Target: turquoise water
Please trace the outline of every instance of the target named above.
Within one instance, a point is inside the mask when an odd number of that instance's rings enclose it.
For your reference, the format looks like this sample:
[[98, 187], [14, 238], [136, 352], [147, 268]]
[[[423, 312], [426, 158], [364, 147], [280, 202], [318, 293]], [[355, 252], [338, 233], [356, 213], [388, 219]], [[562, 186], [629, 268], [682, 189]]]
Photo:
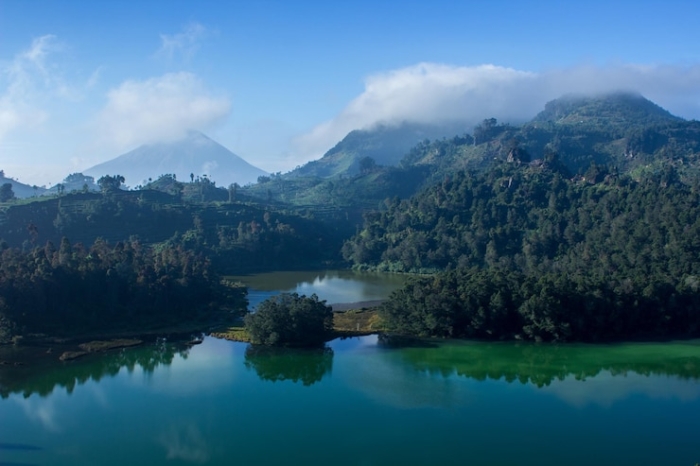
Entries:
[[40, 369], [0, 366], [0, 464], [75, 465], [274, 465], [332, 464], [337, 465], [693, 465], [700, 462], [700, 346], [699, 342], [553, 346], [510, 343], [424, 342], [401, 347], [373, 336], [333, 341], [323, 350], [271, 350], [210, 338], [188, 350], [168, 344], [151, 345], [65, 363], [46, 362]]

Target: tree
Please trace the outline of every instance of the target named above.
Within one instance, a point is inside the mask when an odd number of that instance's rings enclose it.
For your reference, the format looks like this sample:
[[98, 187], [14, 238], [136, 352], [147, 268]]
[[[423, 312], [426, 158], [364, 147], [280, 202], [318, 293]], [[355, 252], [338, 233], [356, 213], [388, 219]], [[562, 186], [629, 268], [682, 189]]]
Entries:
[[254, 344], [261, 344], [273, 346], [316, 346], [322, 344], [329, 335], [332, 328], [332, 309], [322, 301], [314, 294], [309, 297], [295, 293], [285, 293], [268, 299], [259, 305], [256, 312], [248, 315], [244, 319], [246, 328]]
[[112, 191], [118, 190], [125, 180], [124, 176], [118, 175], [110, 176], [106, 175], [98, 179], [97, 183], [100, 187], [103, 192]]
[[11, 200], [15, 198], [15, 195], [11, 183], [5, 183], [0, 186], [0, 202], [6, 202]]
[[488, 118], [490, 119], [485, 119], [478, 125], [474, 129], [474, 144], [476, 145], [481, 144], [490, 140], [495, 136], [495, 132], [498, 128], [498, 121], [494, 118]]

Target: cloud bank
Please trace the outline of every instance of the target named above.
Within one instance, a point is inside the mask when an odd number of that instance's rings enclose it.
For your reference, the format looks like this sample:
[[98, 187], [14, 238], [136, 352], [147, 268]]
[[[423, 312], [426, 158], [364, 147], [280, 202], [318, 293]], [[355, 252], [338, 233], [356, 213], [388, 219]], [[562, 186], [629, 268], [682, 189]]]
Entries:
[[129, 80], [108, 92], [106, 105], [98, 117], [97, 128], [101, 141], [124, 149], [146, 143], [174, 141], [185, 136], [189, 129], [205, 130], [222, 121], [229, 115], [231, 108], [229, 98], [211, 95], [205, 88], [203, 84], [194, 74], [186, 72], [166, 74], [162, 76], [141, 81]]
[[468, 125], [474, 125], [486, 118], [494, 117], [499, 120], [516, 124], [530, 119], [543, 109], [545, 103], [568, 93], [595, 94], [622, 90], [638, 92], [674, 113], [685, 118], [700, 118], [700, 65], [685, 67], [678, 66], [636, 65], [582, 66], [536, 73], [492, 65], [470, 66], [457, 66], [429, 63], [420, 64], [371, 76], [366, 79], [364, 91], [347, 105], [336, 117], [319, 125], [295, 140], [293, 152], [297, 161], [307, 161], [319, 157], [354, 129], [368, 128], [380, 123], [395, 124], [405, 121], [420, 123], [438, 123], [442, 121], [459, 120]]

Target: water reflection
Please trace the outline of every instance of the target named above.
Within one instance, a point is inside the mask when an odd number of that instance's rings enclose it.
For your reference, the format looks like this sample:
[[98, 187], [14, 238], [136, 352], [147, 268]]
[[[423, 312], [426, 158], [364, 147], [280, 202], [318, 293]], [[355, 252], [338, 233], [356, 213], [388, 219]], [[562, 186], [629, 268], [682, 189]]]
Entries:
[[560, 381], [554, 381], [551, 385], [541, 388], [542, 392], [551, 394], [570, 405], [578, 408], [582, 408], [588, 405], [595, 405], [607, 408], [634, 395], [642, 395], [650, 399], [665, 400], [673, 399], [683, 402], [688, 402], [700, 399], [700, 387], [696, 384], [690, 384], [681, 378], [669, 376], [663, 377], [656, 377], [629, 372], [615, 375], [608, 371], [602, 371], [601, 373], [584, 381], [574, 379], [572, 376]]
[[[375, 364], [385, 365], [381, 377], [370, 377], [371, 383], [363, 382], [364, 389], [374, 387], [372, 395], [386, 401], [393, 398], [394, 403], [403, 392], [394, 393], [391, 387], [419, 384], [421, 389], [403, 395], [399, 403], [406, 407], [417, 407], [427, 405], [449, 407], [458, 402], [463, 405], [475, 393], [473, 385], [454, 386], [455, 377], [464, 378], [474, 382], [503, 381], [527, 386], [542, 394], [550, 394], [571, 405], [579, 408], [590, 404], [606, 407], [637, 394], [656, 399], [671, 399], [689, 401], [700, 399], [700, 384], [687, 382], [700, 380], [700, 346], [697, 341], [666, 343], [634, 343], [611, 345], [550, 345], [470, 342], [398, 341], [388, 338], [379, 338], [379, 345], [386, 349], [384, 360]], [[416, 394], [425, 393], [433, 391], [433, 398], [416, 398]], [[423, 376], [409, 374], [400, 370], [402, 365]], [[393, 379], [389, 387], [385, 382], [388, 374]], [[379, 372], [374, 368], [369, 371], [372, 375]]]
[[614, 376], [625, 376], [630, 373], [647, 376], [656, 375], [674, 376], [684, 379], [700, 380], [700, 341], [668, 343], [632, 343], [612, 345], [555, 345], [551, 344], [466, 342], [454, 341], [448, 343], [431, 341], [408, 344], [404, 341], [397, 342], [388, 337], [380, 337], [380, 344], [387, 348], [395, 349], [402, 359], [418, 370], [445, 376], [455, 374], [477, 380], [501, 380], [531, 384], [540, 388], [551, 385], [555, 381], [563, 381], [571, 378], [582, 381], [595, 377], [604, 372]]
[[177, 354], [186, 359], [190, 348], [182, 345], [160, 343], [140, 347], [89, 355], [83, 358], [68, 362], [58, 362], [56, 355], [45, 355], [39, 359], [36, 355], [30, 355], [28, 362], [18, 365], [8, 365], [0, 366], [0, 396], [4, 399], [14, 393], [22, 394], [25, 399], [36, 393], [44, 398], [52, 393], [56, 387], [64, 387], [68, 395], [72, 393], [76, 386], [85, 384], [88, 380], [99, 381], [104, 377], [115, 377], [124, 367], [130, 373], [139, 367], [145, 374], [152, 374], [158, 367], [170, 365]]
[[203, 464], [208, 462], [211, 457], [211, 449], [204, 434], [201, 431], [193, 422], [188, 424], [174, 425], [168, 426], [167, 430], [159, 436], [159, 443], [165, 448], [167, 460], [177, 460], [190, 463]]
[[309, 386], [320, 381], [326, 375], [332, 371], [334, 351], [328, 347], [316, 349], [277, 348], [273, 347], [249, 345], [246, 350], [244, 363], [247, 368], [255, 371], [260, 379], [272, 382], [290, 380], [295, 383], [300, 382], [305, 386]]

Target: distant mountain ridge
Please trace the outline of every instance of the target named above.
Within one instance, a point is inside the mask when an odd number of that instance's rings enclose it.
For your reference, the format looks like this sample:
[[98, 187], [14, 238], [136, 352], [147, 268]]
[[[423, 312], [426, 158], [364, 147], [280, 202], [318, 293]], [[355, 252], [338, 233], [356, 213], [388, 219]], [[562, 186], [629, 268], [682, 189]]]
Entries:
[[197, 177], [205, 175], [222, 187], [235, 183], [242, 185], [255, 182], [259, 176], [267, 175], [267, 173], [247, 162], [220, 144], [198, 131], [190, 131], [185, 138], [175, 142], [146, 144], [113, 159], [90, 168], [82, 172], [97, 179], [105, 175], [123, 175], [127, 185], [131, 187], [147, 183], [149, 178], [155, 179], [164, 174], [173, 174], [182, 181], [190, 180], [190, 174]]
[[[390, 141], [407, 128], [378, 128], [351, 132], [322, 158], [283, 176], [275, 182], [250, 187], [249, 194], [257, 198], [302, 204], [344, 205], [349, 202], [371, 205], [394, 196], [408, 196], [417, 189], [447, 179], [459, 170], [484, 171], [499, 161], [555, 165], [568, 177], [580, 176], [590, 181], [598, 177], [584, 176], [603, 173], [605, 167], [617, 176], [629, 176], [636, 180], [650, 179], [660, 183], [675, 179], [687, 184], [700, 184], [700, 121], [685, 121], [638, 94], [629, 92], [615, 92], [594, 96], [567, 95], [549, 102], [532, 120], [521, 125], [502, 124], [493, 118], [487, 118], [474, 128], [453, 130], [451, 137], [421, 138], [405, 151], [399, 162], [389, 157], [381, 158], [382, 152], [376, 148], [398, 147]], [[373, 154], [378, 166], [359, 171], [359, 160]], [[407, 125], [410, 142], [416, 141]], [[346, 169], [337, 170], [343, 161]]]
[[0, 185], [7, 183], [12, 184], [12, 189], [16, 198], [25, 198], [40, 195], [46, 191], [46, 189], [41, 187], [36, 187], [25, 184], [15, 180], [11, 178], [6, 177], [4, 170], [0, 170]]
[[419, 142], [428, 139], [436, 139], [444, 137], [450, 137], [463, 133], [469, 129], [467, 123], [457, 122], [452, 122], [441, 124], [426, 124], [403, 122], [398, 124], [380, 124], [371, 128], [354, 130], [349, 133], [331, 149], [326, 152], [322, 158], [309, 162], [285, 175], [286, 177], [313, 176], [323, 178], [339, 176], [353, 176], [360, 172], [360, 160], [366, 157], [372, 158], [377, 165], [397, 166], [406, 153]]

